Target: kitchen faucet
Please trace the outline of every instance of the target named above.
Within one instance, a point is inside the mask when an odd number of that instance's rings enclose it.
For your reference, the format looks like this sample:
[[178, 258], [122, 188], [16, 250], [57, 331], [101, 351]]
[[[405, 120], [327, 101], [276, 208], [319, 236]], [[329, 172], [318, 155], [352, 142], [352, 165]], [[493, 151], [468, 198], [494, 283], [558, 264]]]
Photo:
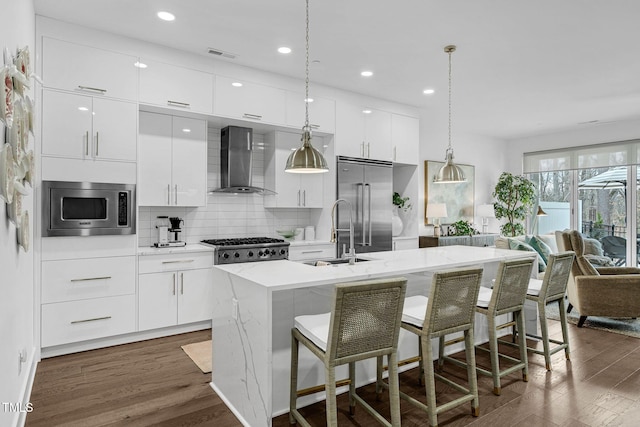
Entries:
[[349, 208], [349, 251], [347, 254], [343, 248], [342, 258], [349, 259], [349, 265], [355, 265], [356, 256], [354, 244], [353, 212], [352, 204], [348, 200], [342, 199], [338, 199], [332, 204], [331, 217], [331, 235], [330, 242], [335, 244], [337, 236], [337, 231], [347, 231], [347, 229], [343, 229], [335, 228], [334, 222], [335, 212], [335, 208], [341, 201], [347, 204]]

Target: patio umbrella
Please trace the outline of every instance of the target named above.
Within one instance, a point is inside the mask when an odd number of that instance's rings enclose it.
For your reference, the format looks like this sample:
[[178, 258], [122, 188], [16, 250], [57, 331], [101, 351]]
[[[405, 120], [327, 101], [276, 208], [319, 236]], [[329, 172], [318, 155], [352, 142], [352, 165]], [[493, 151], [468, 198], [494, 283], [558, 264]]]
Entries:
[[[626, 191], [627, 179], [627, 167], [616, 167], [593, 177], [586, 179], [578, 184], [579, 189], [622, 189]], [[640, 168], [638, 168], [637, 177], [637, 181], [640, 181]]]

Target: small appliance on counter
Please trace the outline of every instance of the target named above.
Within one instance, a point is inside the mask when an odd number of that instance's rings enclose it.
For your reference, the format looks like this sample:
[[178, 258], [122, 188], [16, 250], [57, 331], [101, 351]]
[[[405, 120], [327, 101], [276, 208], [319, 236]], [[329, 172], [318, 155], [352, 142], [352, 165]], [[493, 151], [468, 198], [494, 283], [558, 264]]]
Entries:
[[180, 224], [184, 222], [181, 218], [164, 216], [158, 216], [156, 222], [156, 226], [158, 234], [157, 241], [154, 246], [159, 248], [172, 247], [178, 247], [185, 246], [186, 242], [180, 240], [180, 232], [181, 234]]

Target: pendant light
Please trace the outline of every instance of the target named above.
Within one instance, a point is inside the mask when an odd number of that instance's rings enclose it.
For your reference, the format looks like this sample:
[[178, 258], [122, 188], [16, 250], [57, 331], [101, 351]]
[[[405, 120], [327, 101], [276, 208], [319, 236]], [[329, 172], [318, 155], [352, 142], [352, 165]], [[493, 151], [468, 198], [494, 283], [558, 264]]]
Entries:
[[449, 45], [444, 48], [444, 52], [448, 54], [449, 58], [449, 72], [448, 76], [449, 86], [448, 135], [448, 147], [446, 151], [445, 164], [440, 169], [434, 178], [434, 183], [458, 183], [465, 182], [466, 178], [461, 168], [453, 163], [453, 150], [451, 146], [451, 96], [452, 91], [451, 86], [452, 77], [451, 55], [456, 49], [456, 45]]
[[305, 122], [302, 131], [302, 146], [291, 153], [286, 163], [285, 171], [292, 173], [323, 173], [328, 171], [327, 163], [323, 155], [311, 145], [311, 141], [312, 137], [309, 122], [309, 30], [309, 0], [306, 0], [306, 57], [305, 100]]

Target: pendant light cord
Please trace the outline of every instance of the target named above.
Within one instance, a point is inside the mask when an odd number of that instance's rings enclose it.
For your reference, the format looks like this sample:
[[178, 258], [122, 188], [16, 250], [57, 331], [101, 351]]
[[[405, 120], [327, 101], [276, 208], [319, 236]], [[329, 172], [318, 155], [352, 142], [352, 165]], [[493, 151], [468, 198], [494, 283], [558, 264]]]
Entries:
[[305, 120], [304, 129], [309, 131], [309, 0], [306, 0], [306, 46], [305, 79]]
[[449, 70], [448, 77], [448, 95], [449, 99], [448, 112], [448, 147], [447, 151], [452, 151], [451, 144], [451, 139], [452, 117], [452, 85], [452, 64], [451, 57], [452, 53], [455, 49], [455, 47], [452, 49], [448, 49]]

